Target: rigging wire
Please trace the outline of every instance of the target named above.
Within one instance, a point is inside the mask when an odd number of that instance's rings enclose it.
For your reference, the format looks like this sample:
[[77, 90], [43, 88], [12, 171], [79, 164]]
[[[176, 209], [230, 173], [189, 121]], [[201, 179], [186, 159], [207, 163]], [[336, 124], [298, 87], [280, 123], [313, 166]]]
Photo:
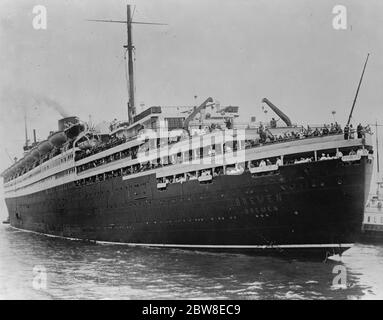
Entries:
[[125, 64], [124, 66], [125, 74], [125, 78], [127, 87], [126, 88], [129, 93], [129, 85], [128, 72], [127, 68], [128, 69], [126, 58], [126, 55], [128, 51], [128, 49], [126, 49], [124, 55]]

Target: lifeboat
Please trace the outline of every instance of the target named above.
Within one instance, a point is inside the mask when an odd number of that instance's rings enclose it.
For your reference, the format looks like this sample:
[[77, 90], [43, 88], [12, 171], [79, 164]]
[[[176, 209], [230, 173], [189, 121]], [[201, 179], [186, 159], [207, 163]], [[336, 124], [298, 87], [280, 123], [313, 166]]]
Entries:
[[12, 167], [14, 168], [10, 168], [7, 172], [6, 170], [5, 175], [9, 176], [13, 176], [17, 171], [16, 172], [16, 167]]
[[62, 131], [58, 131], [50, 135], [48, 139], [50, 143], [56, 147], [60, 147], [67, 141], [67, 137], [65, 133]]
[[37, 146], [39, 153], [40, 151], [41, 156], [45, 155], [53, 149], [53, 145], [47, 140], [46, 140], [42, 142]]
[[65, 128], [65, 133], [68, 138], [71, 139], [75, 138], [76, 137], [83, 131], [84, 131], [85, 127], [84, 125], [80, 123], [77, 123], [72, 125], [66, 129]]
[[14, 166], [11, 168], [11, 172], [14, 173], [16, 173], [21, 167], [21, 165], [22, 159], [20, 160], [17, 161], [19, 162], [16, 162]]
[[32, 156], [36, 159], [39, 159], [40, 157], [40, 153], [37, 147], [35, 149], [34, 147], [31, 151]]
[[34, 161], [35, 159], [32, 154], [33, 153], [27, 153], [29, 154], [25, 155], [24, 159], [25, 163], [30, 163]]
[[17, 171], [22, 171], [23, 169], [27, 164], [27, 162], [25, 158], [21, 159], [17, 167], [16, 166]]

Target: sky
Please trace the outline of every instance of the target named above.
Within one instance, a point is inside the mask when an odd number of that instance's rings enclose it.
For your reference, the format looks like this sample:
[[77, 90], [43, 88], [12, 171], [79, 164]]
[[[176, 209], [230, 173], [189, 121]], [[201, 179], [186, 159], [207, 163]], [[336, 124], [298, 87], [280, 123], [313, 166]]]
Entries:
[[[383, 58], [383, 0], [235, 0], [132, 0], [135, 21], [167, 23], [167, 26], [134, 25], [136, 101], [147, 105], [194, 105], [211, 96], [223, 105], [240, 105], [241, 121], [248, 121], [252, 115], [263, 121], [261, 99], [266, 97], [283, 110], [297, 124], [319, 124], [333, 122], [332, 110], [336, 111], [335, 119], [344, 125], [349, 113], [367, 53], [371, 53], [353, 117], [353, 123], [383, 123]], [[51, 131], [57, 130], [57, 120], [62, 118], [56, 108], [62, 108], [67, 113], [95, 123], [127, 118], [126, 104], [128, 97], [123, 46], [126, 42], [126, 30], [124, 24], [94, 23], [86, 19], [126, 19], [126, 0], [16, 0], [0, 0], [0, 170], [10, 166], [11, 158], [21, 156], [24, 139], [24, 115], [27, 115], [28, 135], [32, 138], [32, 128], [36, 129], [38, 138], [44, 140]], [[336, 30], [333, 26], [333, 7], [342, 4], [347, 10], [347, 30]], [[35, 15], [32, 8], [37, 5], [44, 5], [47, 11], [47, 29], [35, 31], [32, 22]]]

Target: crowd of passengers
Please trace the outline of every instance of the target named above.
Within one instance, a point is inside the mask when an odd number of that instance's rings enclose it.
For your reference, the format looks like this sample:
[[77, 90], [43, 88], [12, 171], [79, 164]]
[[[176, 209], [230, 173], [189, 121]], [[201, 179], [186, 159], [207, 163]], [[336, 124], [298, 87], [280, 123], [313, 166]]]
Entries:
[[133, 147], [133, 148], [121, 151], [105, 157], [103, 158], [97, 159], [79, 166], [77, 166], [77, 172], [79, 173], [89, 169], [91, 169], [102, 165], [108, 163], [118, 160], [123, 159], [131, 160], [132, 159], [136, 159], [137, 157], [138, 147]]
[[79, 151], [81, 152], [76, 153], [76, 157], [75, 160], [78, 161], [85, 158], [103, 151], [117, 146], [127, 142], [127, 138], [125, 136], [121, 137], [114, 137], [109, 140], [105, 142], [103, 142], [92, 148], [84, 150]]
[[[278, 166], [295, 164], [311, 162], [315, 161], [314, 157], [299, 157], [291, 159], [288, 158], [284, 160], [279, 157], [274, 158], [249, 161], [248, 164], [238, 164], [226, 167], [226, 174], [234, 174], [243, 173], [246, 169], [259, 168], [276, 165]], [[125, 176], [169, 165], [172, 163], [160, 164], [156, 164], [148, 162], [143, 164], [138, 164], [131, 166], [96, 175], [91, 177], [79, 180], [74, 183], [78, 186], [91, 184], [109, 179], [111, 178]], [[208, 176], [215, 177], [225, 174], [223, 166], [210, 169], [205, 169], [201, 170], [158, 179], [160, 183], [180, 183], [192, 180], [196, 180], [200, 177]], [[329, 153], [323, 153], [316, 159], [319, 161], [338, 159], [345, 155], [339, 150], [332, 157]], [[349, 156], [366, 155], [369, 153], [367, 149], [356, 149], [358, 150], [351, 149], [348, 153]]]
[[[342, 158], [344, 155], [339, 149], [332, 157], [329, 153], [321, 153], [321, 155], [318, 155], [318, 161], [329, 160]], [[311, 162], [315, 161], [314, 157], [302, 157], [299, 159], [289, 160], [285, 161], [285, 164], [295, 164]], [[368, 155], [369, 151], [366, 149], [357, 149], [357, 152], [353, 149], [352, 149], [345, 155], [351, 156], [359, 156]]]
[[[137, 145], [136, 147], [112, 154], [103, 158], [94, 160], [89, 162], [82, 165], [77, 166], [77, 172], [79, 173], [90, 169], [95, 168], [107, 163], [121, 159], [126, 159], [130, 160], [132, 159], [136, 159], [139, 148]], [[161, 162], [158, 160], [155, 162], [148, 162], [142, 165], [142, 167], [135, 165], [127, 174], [137, 173], [143, 171], [157, 168], [165, 166], [182, 162], [181, 156], [177, 155], [173, 160], [170, 156], [167, 161]], [[229, 145], [223, 144], [223, 152], [228, 153], [236, 149], [237, 144], [235, 142], [232, 149]], [[212, 145], [207, 152], [207, 156], [213, 156], [217, 153]], [[202, 159], [203, 153], [201, 153], [197, 156]], [[190, 162], [193, 159], [192, 155], [189, 155]]]
[[[336, 122], [329, 125], [325, 124], [320, 128], [311, 128], [308, 124], [307, 128], [303, 127], [297, 132], [296, 131], [286, 132], [282, 134], [276, 135], [271, 134], [266, 128], [261, 125], [259, 129], [260, 139], [259, 143], [269, 143], [301, 139], [331, 135], [340, 134], [344, 133], [344, 139], [355, 139], [355, 133], [357, 138], [363, 138], [366, 133], [370, 133], [370, 127], [368, 126], [364, 127], [359, 123], [355, 131], [352, 124], [345, 126], [344, 130], [342, 130], [341, 126]], [[272, 128], [276, 128], [272, 124]]]
[[[351, 125], [345, 127], [343, 131], [340, 125], [336, 122], [329, 125], [324, 124], [323, 127], [314, 129], [309, 126], [301, 128], [298, 132], [293, 131], [284, 133], [277, 136], [278, 135], [267, 134], [267, 129], [261, 124], [259, 130], [260, 138], [259, 142], [260, 144], [307, 138], [313, 137], [344, 133], [346, 139], [353, 139], [354, 137], [355, 131]], [[127, 137], [113, 137], [113, 138], [90, 149], [83, 150], [77, 153], [75, 160], [77, 161], [127, 142]], [[359, 124], [356, 131], [358, 138], [361, 138], [369, 129], [369, 127], [364, 127], [360, 124]], [[255, 146], [259, 143], [254, 142], [250, 142], [246, 144], [246, 148]], [[216, 129], [222, 129], [218, 125], [213, 127], [209, 127], [210, 132]], [[272, 123], [269, 127], [276, 128]]]
[[[303, 128], [297, 133], [293, 131], [291, 133], [285, 132], [283, 136], [279, 136], [275, 141], [282, 141], [298, 139], [334, 134], [341, 134], [343, 131], [345, 139], [354, 139], [354, 135], [355, 131], [353, 130], [352, 125], [345, 127], [344, 132], [337, 122], [335, 124], [325, 125], [321, 128], [317, 128], [314, 130], [308, 126], [307, 128]], [[129, 159], [137, 159], [138, 146], [134, 148], [115, 153], [106, 157], [92, 161], [77, 167], [77, 172], [79, 173], [89, 169], [95, 168], [104, 164], [117, 160], [126, 158]], [[180, 163], [182, 159], [176, 157], [173, 161], [169, 159], [169, 162], [163, 163], [157, 162], [144, 164], [142, 169], [138, 167], [125, 174], [132, 174], [151, 169], [153, 169], [171, 164]], [[246, 149], [258, 146], [261, 144], [262, 138], [263, 137], [260, 133], [261, 138], [259, 141], [255, 140], [245, 140], [245, 147]], [[364, 127], [359, 124], [356, 131], [358, 139], [364, 137], [365, 133], [369, 131], [369, 127]], [[88, 149], [80, 152], [83, 158], [83, 154], [91, 155], [97, 153], [93, 150]], [[224, 153], [237, 149], [234, 144], [232, 149], [229, 145], [224, 145]], [[210, 147], [206, 154], [213, 157], [216, 153], [214, 147]], [[274, 139], [267, 137], [263, 143], [274, 142]], [[261, 126], [260, 131], [264, 130]], [[125, 141], [125, 139], [120, 140], [118, 141]]]
[[[245, 149], [268, 143], [278, 142], [322, 136], [337, 134], [344, 134], [344, 139], [363, 138], [366, 133], [372, 133], [369, 126], [364, 127], [359, 123], [356, 129], [353, 128], [352, 124], [348, 125], [342, 130], [341, 126], [336, 122], [329, 125], [324, 124], [323, 127], [314, 129], [309, 126], [301, 128], [298, 132], [293, 131], [284, 133], [277, 136], [270, 134], [264, 126], [260, 125], [259, 132], [260, 137], [259, 141], [251, 140], [245, 140]], [[95, 147], [77, 152], [75, 159], [77, 161], [127, 142], [127, 137], [113, 137], [113, 138], [96, 146]], [[126, 150], [92, 162], [77, 167], [78, 172], [80, 172], [117, 160], [124, 158], [130, 158], [135, 159], [138, 149], [133, 149], [131, 150]], [[14, 175], [5, 180], [6, 182], [12, 180], [25, 173], [31, 170], [37, 166], [58, 155], [63, 152], [63, 148], [53, 148], [51, 152], [44, 156], [27, 167], [22, 168]], [[208, 155], [213, 156], [215, 155], [215, 149], [209, 150]], [[68, 146], [64, 147], [69, 150], [73, 145], [73, 141], [70, 141]], [[226, 151], [230, 151], [230, 147], [227, 147]], [[274, 123], [270, 127], [275, 128]], [[162, 166], [160, 163], [155, 166]]]

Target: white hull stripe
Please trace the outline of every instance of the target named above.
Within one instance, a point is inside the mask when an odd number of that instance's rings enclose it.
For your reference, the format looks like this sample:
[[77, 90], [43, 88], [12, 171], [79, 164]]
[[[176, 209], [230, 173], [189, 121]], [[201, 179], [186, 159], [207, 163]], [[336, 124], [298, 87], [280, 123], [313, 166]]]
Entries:
[[353, 243], [331, 244], [297, 244], [275, 245], [203, 245], [181, 244], [171, 244], [131, 243], [104, 241], [85, 239], [67, 237], [49, 234], [42, 233], [34, 231], [22, 229], [11, 226], [8, 226], [14, 229], [25, 232], [34, 233], [39, 235], [43, 235], [48, 237], [59, 238], [74, 241], [87, 241], [94, 242], [99, 244], [112, 245], [122, 245], [136, 247], [157, 247], [180, 248], [185, 248], [208, 249], [268, 249], [289, 248], [293, 249], [314, 248], [349, 248], [353, 246]]

